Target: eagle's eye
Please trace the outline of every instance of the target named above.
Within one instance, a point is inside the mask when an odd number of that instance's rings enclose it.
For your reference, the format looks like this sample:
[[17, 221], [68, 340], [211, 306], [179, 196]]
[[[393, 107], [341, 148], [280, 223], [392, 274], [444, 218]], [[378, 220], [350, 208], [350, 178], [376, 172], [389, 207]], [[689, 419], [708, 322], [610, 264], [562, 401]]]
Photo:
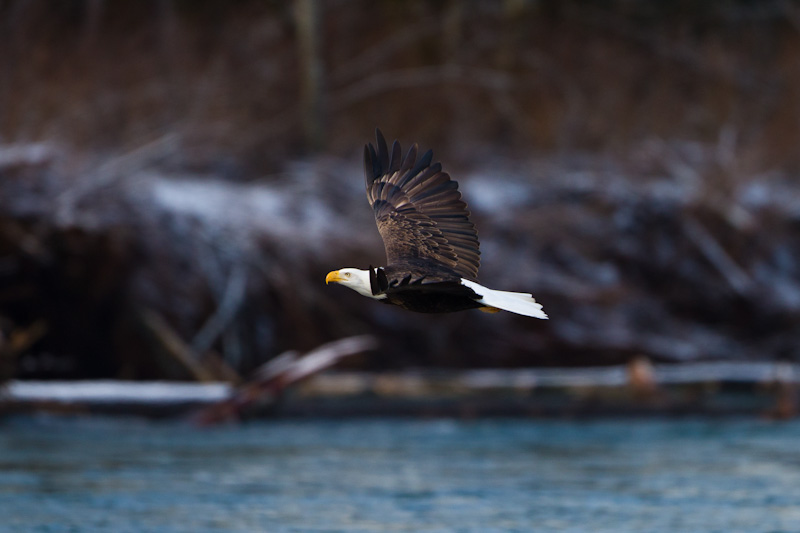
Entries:
[[347, 272], [346, 274], [345, 272], [345, 277], [348, 277], [348, 279], [351, 275], [351, 273]]

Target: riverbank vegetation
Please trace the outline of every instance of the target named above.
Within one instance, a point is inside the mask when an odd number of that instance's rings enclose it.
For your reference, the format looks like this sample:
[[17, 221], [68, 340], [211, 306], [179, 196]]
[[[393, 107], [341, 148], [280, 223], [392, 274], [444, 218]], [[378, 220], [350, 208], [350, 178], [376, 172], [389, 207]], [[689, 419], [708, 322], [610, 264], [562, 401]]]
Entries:
[[[377, 351], [343, 361], [348, 369], [372, 371], [412, 367], [503, 368], [624, 364], [642, 357], [660, 362], [723, 360], [797, 360], [800, 356], [800, 225], [800, 69], [800, 10], [791, 2], [712, 1], [700, 4], [629, 2], [339, 2], [110, 2], [85, 0], [59, 3], [12, 1], [0, 2], [0, 22], [6, 43], [0, 52], [0, 236], [0, 378], [78, 378], [238, 380], [290, 348], [305, 351], [343, 336], [371, 333], [381, 342]], [[430, 149], [459, 183], [479, 228], [483, 254], [481, 280], [499, 289], [533, 292], [552, 318], [547, 324], [508, 315], [468, 313], [431, 318], [404, 313], [324, 285], [324, 272], [342, 265], [381, 265], [384, 253], [363, 193], [360, 149], [378, 126], [389, 136]]]

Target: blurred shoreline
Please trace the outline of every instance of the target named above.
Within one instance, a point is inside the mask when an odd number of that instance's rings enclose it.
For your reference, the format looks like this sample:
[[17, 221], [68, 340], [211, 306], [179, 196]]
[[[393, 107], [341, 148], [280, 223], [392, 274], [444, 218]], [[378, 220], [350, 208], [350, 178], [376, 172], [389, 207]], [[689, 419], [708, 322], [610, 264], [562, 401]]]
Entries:
[[0, 181], [0, 246], [4, 254], [0, 328], [7, 340], [0, 351], [7, 377], [50, 378], [197, 379], [197, 371], [175, 364], [175, 353], [186, 353], [202, 374], [235, 380], [287, 349], [307, 350], [343, 335], [374, 334], [381, 342], [383, 357], [363, 357], [346, 365], [375, 371], [410, 366], [475, 367], [578, 366], [620, 364], [642, 355], [658, 362], [793, 360], [800, 351], [800, 338], [793, 329], [800, 304], [800, 249], [796, 225], [800, 196], [783, 173], [745, 182], [725, 191], [725, 202], [707, 191], [702, 172], [716, 164], [714, 147], [661, 143], [639, 151], [639, 170], [600, 156], [529, 160], [528, 169], [537, 179], [501, 164], [465, 172], [460, 185], [478, 226], [483, 252], [481, 280], [502, 289], [531, 291], [554, 319], [537, 324], [504, 314], [488, 317], [471, 312], [428, 318], [383, 306], [324, 284], [324, 273], [335, 268], [383, 263], [383, 250], [353, 164], [324, 157], [288, 167], [282, 180], [234, 183], [207, 177], [162, 172], [158, 155], [171, 148], [168, 140], [161, 146], [109, 161], [94, 172], [70, 176], [63, 160], [4, 168], [7, 179]]
[[797, 411], [797, 388], [800, 383], [800, 365], [785, 363], [687, 363], [679, 365], [654, 365], [641, 360], [626, 366], [591, 368], [449, 370], [421, 369], [379, 373], [336, 371], [317, 374], [275, 396], [267, 394], [219, 417], [207, 416], [239, 395], [235, 386], [223, 383], [92, 381], [10, 381], [0, 391], [0, 415], [32, 414], [141, 416], [155, 418], [187, 418], [203, 425], [259, 418], [397, 417], [452, 418], [518, 417], [535, 418], [564, 417], [751, 416], [775, 419], [795, 418]]
[[[0, 184], [0, 380], [112, 379], [244, 382], [252, 371], [289, 350], [307, 351], [342, 336], [372, 334], [381, 341], [378, 351], [342, 362], [341, 370], [380, 372], [410, 368], [533, 368], [625, 365], [643, 357], [656, 363], [800, 361], [800, 150], [799, 9], [791, 2], [716, 1], [686, 4], [635, 2], [347, 2], [71, 2], [54, 6], [47, 2], [14, 0], [0, 5], [0, 28], [7, 39], [0, 56]], [[329, 269], [382, 264], [383, 250], [362, 190], [361, 148], [377, 126], [407, 147], [417, 141], [456, 179], [478, 227], [483, 250], [481, 282], [499, 289], [532, 292], [553, 319], [546, 323], [471, 313], [434, 317], [408, 315], [322, 283]]]

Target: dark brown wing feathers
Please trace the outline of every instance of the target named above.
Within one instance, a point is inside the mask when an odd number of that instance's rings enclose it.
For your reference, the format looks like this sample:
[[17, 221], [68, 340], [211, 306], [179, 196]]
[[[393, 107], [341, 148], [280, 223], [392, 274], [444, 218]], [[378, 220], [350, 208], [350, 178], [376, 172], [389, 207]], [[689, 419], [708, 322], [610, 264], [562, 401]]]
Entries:
[[418, 148], [415, 143], [403, 158], [399, 143], [395, 140], [390, 153], [382, 133], [376, 130], [377, 149], [371, 144], [365, 145], [365, 168], [367, 197], [374, 210], [377, 225], [384, 242], [389, 265], [419, 259], [432, 260], [453, 270], [463, 277], [476, 281], [480, 260], [479, 244], [475, 227], [469, 219], [469, 213], [455, 182], [441, 168], [441, 163], [431, 163], [433, 155], [430, 149], [417, 161]]

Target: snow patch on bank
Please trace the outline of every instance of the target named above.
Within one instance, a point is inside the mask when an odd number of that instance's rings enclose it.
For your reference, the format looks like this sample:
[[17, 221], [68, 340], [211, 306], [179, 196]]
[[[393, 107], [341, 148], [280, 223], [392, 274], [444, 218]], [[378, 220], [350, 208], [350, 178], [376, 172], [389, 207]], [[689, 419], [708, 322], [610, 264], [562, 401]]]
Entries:
[[321, 197], [299, 194], [294, 190], [279, 186], [234, 184], [217, 180], [179, 179], [158, 178], [151, 182], [151, 192], [154, 203], [162, 210], [174, 215], [191, 217], [209, 227], [222, 228], [238, 232], [242, 235], [264, 234], [276, 239], [297, 243], [305, 242], [307, 246], [319, 245], [336, 236], [337, 224], [342, 223]]
[[157, 403], [161, 404], [200, 403], [217, 402], [227, 399], [232, 391], [231, 385], [224, 383], [147, 382], [131, 382], [111, 380], [97, 381], [11, 381], [4, 385], [0, 392], [6, 400], [90, 404], [128, 403], [147, 404]]

